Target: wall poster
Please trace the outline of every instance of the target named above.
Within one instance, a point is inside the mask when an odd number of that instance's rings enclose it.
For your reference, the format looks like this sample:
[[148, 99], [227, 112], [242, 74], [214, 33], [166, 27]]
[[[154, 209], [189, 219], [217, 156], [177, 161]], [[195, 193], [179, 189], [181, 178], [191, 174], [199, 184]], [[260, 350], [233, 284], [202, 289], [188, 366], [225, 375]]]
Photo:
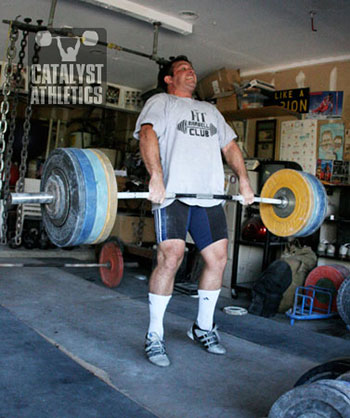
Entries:
[[329, 123], [327, 124], [322, 124], [320, 127], [320, 134], [318, 148], [318, 159], [343, 160], [344, 133], [344, 123]]
[[328, 119], [341, 118], [342, 114], [343, 104], [343, 91], [322, 91], [320, 92], [310, 92], [309, 99], [309, 112], [306, 116], [307, 119]]
[[280, 159], [280, 160], [293, 161], [301, 165], [302, 170], [315, 175], [317, 157], [316, 153], [317, 145], [317, 121], [313, 120], [302, 120], [298, 121], [286, 121], [282, 122], [281, 127]]
[[350, 159], [350, 128], [347, 128], [346, 130], [345, 128], [344, 145], [343, 160], [349, 161]]

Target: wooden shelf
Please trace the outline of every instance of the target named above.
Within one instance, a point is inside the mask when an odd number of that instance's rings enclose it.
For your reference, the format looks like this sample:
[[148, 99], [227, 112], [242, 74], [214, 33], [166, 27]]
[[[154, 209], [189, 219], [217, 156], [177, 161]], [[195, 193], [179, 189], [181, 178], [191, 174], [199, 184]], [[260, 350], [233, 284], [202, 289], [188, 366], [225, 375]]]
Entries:
[[300, 114], [296, 112], [289, 110], [279, 106], [267, 106], [265, 107], [257, 108], [243, 109], [235, 111], [228, 111], [222, 112], [223, 116], [228, 120], [236, 120], [253, 119], [271, 117], [275, 117], [292, 116], [300, 119]]
[[350, 184], [338, 183], [333, 183], [325, 181], [322, 180], [321, 183], [325, 186], [342, 187], [349, 187], [350, 185]]
[[350, 259], [346, 257], [340, 257], [337, 252], [334, 256], [332, 256], [325, 254], [320, 254], [316, 253], [317, 257], [320, 258], [331, 259], [336, 261], [340, 261], [350, 263]]

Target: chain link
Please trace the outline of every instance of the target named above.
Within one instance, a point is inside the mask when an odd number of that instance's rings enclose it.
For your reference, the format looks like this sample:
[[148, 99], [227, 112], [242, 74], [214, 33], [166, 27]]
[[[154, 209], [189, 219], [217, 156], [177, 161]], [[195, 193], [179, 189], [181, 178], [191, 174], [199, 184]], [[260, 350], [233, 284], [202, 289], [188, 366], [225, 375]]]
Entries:
[[17, 110], [19, 99], [19, 89], [23, 78], [22, 75], [22, 71], [24, 67], [24, 60], [27, 43], [28, 31], [23, 31], [21, 42], [21, 48], [19, 54], [19, 60], [17, 64], [17, 69], [13, 76], [13, 81], [15, 86], [11, 112], [10, 127], [6, 151], [3, 194], [4, 198], [4, 205], [2, 229], [2, 237], [1, 244], [7, 244], [7, 234], [8, 228], [7, 224], [9, 208], [7, 204], [10, 191], [10, 176], [13, 151], [13, 145], [15, 138], [15, 130], [16, 126]]
[[137, 240], [137, 245], [140, 246], [142, 245], [143, 239], [143, 233], [145, 225], [145, 218], [146, 210], [145, 208], [146, 204], [146, 200], [145, 200], [141, 203], [139, 219], [137, 226], [136, 234]]
[[[0, 123], [0, 191], [2, 194], [3, 180], [7, 177], [4, 171], [4, 154], [6, 147], [5, 134], [7, 130], [7, 114], [10, 108], [9, 101], [12, 85], [11, 81], [14, 69], [13, 60], [16, 54], [16, 43], [18, 39], [18, 29], [11, 25], [9, 33], [9, 43], [6, 56], [7, 56], [7, 62], [4, 68], [5, 80], [2, 87], [3, 101], [0, 107], [1, 116]], [[4, 218], [6, 211], [4, 196], [1, 194], [3, 204], [2, 211], [3, 217], [2, 232], [1, 243], [7, 243], [7, 218], [4, 224]]]
[[[138, 246], [141, 246], [143, 241], [143, 234], [145, 226], [146, 209], [148, 204], [147, 200], [142, 200], [141, 202], [139, 220], [137, 227], [136, 233], [137, 243]], [[144, 184], [146, 184], [146, 179], [144, 179]]]
[[[21, 156], [21, 163], [19, 169], [19, 178], [16, 185], [16, 193], [22, 193], [24, 190], [24, 182], [27, 165], [28, 152], [29, 136], [31, 126], [32, 106], [31, 95], [32, 97], [32, 66], [28, 70], [29, 81], [28, 94], [28, 99], [27, 106], [25, 112], [25, 119], [23, 127], [22, 147]], [[22, 236], [24, 218], [23, 205], [18, 205], [17, 209], [16, 226], [16, 230], [14, 240], [16, 246], [20, 246], [22, 239], [21, 234]], [[40, 47], [35, 41], [34, 46], [34, 52], [32, 60], [32, 64], [38, 64], [39, 60], [39, 55]]]

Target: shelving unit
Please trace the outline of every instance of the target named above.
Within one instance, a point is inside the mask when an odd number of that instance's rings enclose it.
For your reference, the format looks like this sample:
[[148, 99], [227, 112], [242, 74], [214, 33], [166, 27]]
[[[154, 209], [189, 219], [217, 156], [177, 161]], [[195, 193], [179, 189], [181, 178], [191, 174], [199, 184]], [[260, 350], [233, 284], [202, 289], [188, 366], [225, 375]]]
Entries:
[[[261, 271], [265, 270], [271, 261], [272, 255], [271, 249], [280, 247], [286, 244], [286, 240], [284, 243], [271, 240], [271, 234], [267, 231], [266, 241], [264, 242], [248, 241], [241, 239], [241, 227], [242, 209], [241, 205], [237, 205], [237, 209], [235, 221], [234, 239], [233, 252], [229, 256], [232, 260], [231, 287], [232, 295], [237, 290], [251, 288], [255, 282], [251, 282], [237, 283], [237, 278], [239, 262], [239, 246], [251, 246], [263, 248], [262, 264]], [[248, 119], [256, 119], [274, 117], [283, 117], [290, 116], [299, 119], [301, 115], [298, 113], [279, 106], [265, 106], [267, 107], [243, 109], [232, 111], [223, 111], [222, 113], [227, 121], [243, 121], [245, 124]]]
[[251, 246], [262, 247], [263, 251], [262, 266], [261, 271], [264, 271], [268, 266], [271, 261], [272, 254], [271, 251], [272, 247], [281, 247], [287, 244], [287, 241], [271, 241], [271, 233], [267, 230], [266, 236], [266, 240], [262, 242], [256, 241], [245, 240], [241, 238], [242, 212], [242, 205], [237, 205], [235, 228], [234, 242], [233, 253], [232, 274], [231, 279], [231, 289], [236, 290], [251, 288], [254, 282], [250, 282], [243, 284], [237, 284], [237, 275], [238, 269], [239, 251], [240, 245], [247, 245]]
[[229, 120], [237, 120], [254, 119], [270, 117], [279, 117], [292, 116], [300, 119], [300, 114], [296, 112], [289, 110], [279, 106], [265, 106], [267, 107], [255, 108], [243, 109], [232, 111], [226, 111], [222, 112], [224, 117]]
[[[342, 190], [347, 197], [349, 184], [338, 184], [322, 181], [322, 183], [326, 188], [329, 201], [329, 207], [334, 207], [331, 211], [333, 217], [328, 216], [324, 221], [319, 230], [315, 234], [314, 241], [315, 251], [318, 258], [317, 265], [341, 264], [350, 269], [350, 258], [339, 256], [339, 249], [341, 245], [350, 242], [350, 221], [347, 210], [348, 204], [341, 199]], [[316, 249], [317, 244], [322, 240], [326, 240], [335, 245], [335, 255], [319, 254]]]
[[[349, 268], [350, 266], [350, 258], [344, 257], [339, 256], [338, 254], [339, 248], [336, 248], [336, 252], [334, 256], [326, 254], [321, 254], [317, 253], [318, 258], [324, 258], [330, 260], [336, 261], [340, 261], [344, 263], [349, 263]], [[338, 218], [331, 219], [329, 217], [324, 220], [324, 224], [333, 224], [335, 225], [339, 223], [350, 225], [350, 219]]]
[[329, 187], [327, 186], [334, 187], [350, 187], [350, 184], [345, 184], [341, 183], [335, 184], [337, 183], [332, 183], [324, 181], [321, 181], [321, 182], [323, 185]]

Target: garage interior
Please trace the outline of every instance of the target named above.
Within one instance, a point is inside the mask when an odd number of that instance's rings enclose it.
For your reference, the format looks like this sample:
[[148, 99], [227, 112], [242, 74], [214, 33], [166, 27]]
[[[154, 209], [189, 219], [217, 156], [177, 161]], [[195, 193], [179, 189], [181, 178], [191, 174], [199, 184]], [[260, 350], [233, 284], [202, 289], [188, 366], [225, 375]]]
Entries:
[[[348, 193], [350, 182], [350, 75], [349, 30], [350, 4], [345, 0], [297, 0], [293, 2], [247, 0], [227, 1], [69, 0], [1, 0], [3, 13], [0, 28], [2, 102], [0, 136], [4, 146], [2, 157], [0, 310], [2, 329], [0, 348], [0, 415], [6, 417], [287, 417], [287, 408], [278, 412], [272, 406], [285, 395], [291, 393], [286, 403], [300, 409], [293, 416], [350, 416], [350, 333], [350, 218]], [[215, 316], [227, 354], [215, 357], [194, 344], [185, 334], [196, 317], [198, 306], [198, 279], [203, 263], [189, 235], [184, 260], [176, 276], [175, 289], [165, 316], [165, 336], [172, 366], [163, 369], [148, 363], [143, 350], [148, 321], [148, 280], [155, 265], [156, 244], [151, 204], [147, 199], [123, 199], [123, 193], [147, 193], [147, 173], [140, 156], [138, 141], [133, 138], [136, 120], [146, 100], [157, 92], [158, 67], [171, 57], [184, 54], [192, 61], [198, 80], [195, 98], [213, 103], [235, 131], [256, 196], [261, 194], [271, 175], [280, 175], [281, 184], [289, 186], [285, 169], [312, 175], [307, 182], [315, 210], [300, 226], [291, 221], [296, 234], [289, 236], [266, 226], [272, 219], [263, 220], [258, 203], [248, 207], [232, 201], [224, 204], [229, 236], [228, 259]], [[118, 190], [118, 215], [111, 219], [101, 242], [66, 241], [62, 248], [54, 244], [44, 228], [43, 202], [8, 206], [7, 197], [18, 192], [40, 194], [44, 163], [58, 149], [95, 149], [110, 163]], [[59, 39], [69, 45], [75, 32], [82, 42], [78, 56], [83, 64], [95, 63], [105, 68], [102, 103], [78, 103], [56, 97], [63, 83], [51, 83], [54, 88], [28, 106], [28, 91], [36, 85], [29, 82], [29, 66], [57, 60]], [[237, 175], [225, 165], [225, 194], [239, 194]], [[311, 381], [294, 388], [303, 376], [321, 365], [317, 379], [328, 379], [326, 383]], [[18, 85], [5, 71], [7, 61], [22, 69]], [[285, 277], [276, 269], [281, 261], [290, 267], [290, 282], [281, 290]], [[9, 55], [10, 27], [19, 29], [13, 58]], [[322, 287], [313, 294], [306, 284]], [[278, 295], [269, 289], [263, 285], [278, 287]], [[323, 141], [331, 133], [332, 145]], [[5, 94], [7, 80], [12, 91]], [[36, 80], [46, 80], [38, 71]], [[23, 189], [15, 185], [23, 178]], [[328, 204], [322, 206], [323, 193]], [[24, 33], [28, 41], [20, 43]]]

